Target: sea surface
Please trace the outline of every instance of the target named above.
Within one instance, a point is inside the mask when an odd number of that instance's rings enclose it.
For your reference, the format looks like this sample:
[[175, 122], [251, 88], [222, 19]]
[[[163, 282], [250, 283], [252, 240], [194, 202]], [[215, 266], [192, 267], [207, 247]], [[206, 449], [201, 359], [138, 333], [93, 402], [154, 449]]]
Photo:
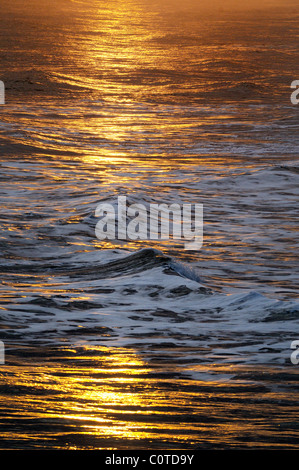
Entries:
[[[254, 7], [214, 1], [205, 8], [192, 1], [161, 0], [59, 1], [3, 1], [0, 37], [0, 79], [5, 83], [5, 105], [0, 106], [0, 298], [0, 337], [5, 349], [5, 364], [0, 366], [0, 449], [293, 449], [299, 446], [299, 366], [291, 362], [291, 343], [299, 339], [298, 265], [299, 107], [291, 104], [291, 81], [298, 79], [299, 15], [296, 3], [255, 2]], [[204, 204], [203, 248], [196, 251], [186, 250], [182, 240], [99, 240], [96, 236], [96, 209], [101, 202], [116, 205], [119, 196], [126, 196], [128, 204]]]

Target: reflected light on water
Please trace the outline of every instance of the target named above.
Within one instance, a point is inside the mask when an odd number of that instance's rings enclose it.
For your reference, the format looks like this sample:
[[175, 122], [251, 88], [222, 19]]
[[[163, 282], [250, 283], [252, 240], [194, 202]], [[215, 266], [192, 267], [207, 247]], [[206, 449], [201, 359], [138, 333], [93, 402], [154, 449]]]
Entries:
[[[9, 372], [1, 398], [1, 406], [9, 406], [10, 414], [1, 418], [2, 434], [2, 448], [11, 443], [22, 446], [27, 442], [36, 447], [95, 449], [127, 449], [134, 445], [134, 449], [151, 447], [154, 442], [162, 448], [188, 448], [220, 442], [225, 446], [264, 433], [275, 413], [275, 419], [284, 419], [278, 417], [277, 401], [283, 400], [284, 394], [271, 393], [264, 387], [242, 379], [242, 366], [239, 370], [240, 380], [230, 381], [229, 376], [238, 374], [238, 367], [213, 363], [209, 366], [197, 364], [183, 365], [184, 349], [159, 350], [159, 354], [152, 353], [142, 358], [134, 349], [99, 347], [77, 347], [55, 350], [39, 349], [40, 357], [35, 356], [34, 349], [24, 349], [21, 361], [9, 353]], [[184, 374], [184, 369], [205, 375], [211, 374], [209, 380], [197, 381]], [[288, 397], [289, 406], [295, 407], [296, 395], [291, 390]], [[22, 434], [13, 426], [16, 417], [22, 424]], [[259, 373], [272, 375], [276, 371], [261, 369]], [[250, 376], [249, 367], [243, 367], [243, 374]], [[259, 374], [257, 366], [250, 374]], [[276, 405], [275, 412], [272, 406], [275, 401]], [[48, 437], [49, 427], [52, 432]]]
[[[1, 448], [105, 449], [160, 448], [182, 448], [295, 447], [298, 417], [297, 372], [283, 367], [285, 341], [293, 326], [279, 334], [284, 318], [294, 321], [296, 311], [288, 307], [269, 319], [258, 294], [250, 303], [250, 290], [270, 293], [273, 297], [297, 295], [295, 234], [297, 205], [294, 157], [298, 117], [282, 90], [292, 70], [297, 70], [296, 44], [291, 36], [298, 26], [291, 13], [251, 14], [230, 15], [222, 9], [205, 14], [178, 1], [134, 0], [56, 2], [57, 10], [45, 0], [15, 1], [22, 11], [12, 15], [13, 1], [10, 6], [0, 34], [6, 49], [1, 65], [7, 72], [8, 104], [1, 109], [1, 143], [6, 150], [1, 156], [1, 293], [1, 336], [5, 341], [7, 362], [0, 370]], [[95, 208], [103, 201], [115, 203], [117, 195], [128, 195], [128, 203], [204, 203], [204, 244], [199, 253], [185, 251], [183, 241], [115, 240], [98, 241], [95, 234]], [[131, 253], [146, 247], [156, 248], [198, 271], [204, 287], [187, 286], [190, 279], [171, 269], [172, 265], [157, 256], [135, 258]], [[222, 293], [234, 294], [245, 291], [236, 304], [230, 324], [230, 304], [224, 311]], [[278, 367], [259, 366], [268, 353]]]

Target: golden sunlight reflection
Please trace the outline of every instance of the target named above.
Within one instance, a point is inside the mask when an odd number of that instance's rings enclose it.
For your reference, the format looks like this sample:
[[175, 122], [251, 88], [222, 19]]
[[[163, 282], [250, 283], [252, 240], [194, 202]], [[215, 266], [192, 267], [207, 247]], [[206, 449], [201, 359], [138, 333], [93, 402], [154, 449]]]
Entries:
[[[298, 285], [296, 250], [298, 169], [294, 162], [298, 146], [298, 108], [290, 106], [289, 85], [297, 68], [297, 17], [277, 0], [222, 1], [174, 0], [3, 0], [1, 36], [1, 80], [5, 85], [7, 104], [1, 106], [0, 153], [1, 208], [0, 259], [1, 269], [0, 346], [5, 343], [5, 364], [0, 364], [0, 449], [191, 449], [298, 446], [298, 369], [290, 367], [288, 345], [299, 315], [291, 297], [297, 297]], [[203, 245], [197, 250], [187, 249], [182, 204], [203, 204]], [[151, 223], [151, 204], [168, 204], [170, 220], [160, 217], [158, 233]], [[106, 212], [112, 229], [99, 236], [99, 207], [103, 202], [111, 205]], [[173, 202], [179, 206], [177, 220], [171, 215]], [[118, 196], [127, 197], [121, 211]], [[162, 225], [170, 230], [161, 240]]]
[[[15, 386], [21, 390], [28, 389], [28, 393], [21, 394], [16, 405], [16, 412], [25, 419], [30, 417], [34, 413], [37, 420], [62, 420], [72, 426], [72, 421], [76, 427], [76, 432], [83, 435], [90, 434], [96, 436], [123, 439], [148, 439], [156, 435], [152, 433], [153, 419], [156, 427], [165, 433], [165, 438], [185, 427], [178, 422], [169, 429], [167, 424], [162, 422], [156, 423], [154, 416], [157, 416], [157, 422], [162, 409], [163, 415], [173, 415], [171, 408], [164, 410], [165, 403], [169, 398], [156, 388], [156, 379], [149, 377], [153, 371], [141, 358], [132, 351], [119, 348], [114, 350], [101, 347], [85, 347], [84, 352], [80, 358], [76, 357], [76, 365], [72, 366], [65, 360], [72, 360], [73, 350], [65, 350], [65, 355], [60, 364], [42, 364], [42, 373], [28, 362], [27, 367], [24, 363], [19, 369], [17, 365], [10, 365], [15, 371], [15, 375], [12, 379]], [[43, 400], [43, 395], [46, 390], [55, 400], [52, 408], [47, 397]], [[173, 403], [178, 402], [177, 393], [173, 392]], [[184, 401], [188, 407], [188, 394]], [[152, 416], [148, 423], [146, 416]], [[34, 395], [29, 393], [34, 389]]]
[[[242, 435], [250, 435], [266, 427], [271, 416], [271, 394], [266, 395], [270, 405], [266, 405], [265, 388], [256, 388], [245, 380], [228, 381], [228, 376], [238, 374], [238, 366], [213, 364], [209, 366], [197, 364], [183, 365], [179, 358], [184, 359], [184, 350], [176, 349], [173, 359], [167, 355], [167, 350], [161, 351], [158, 356], [154, 354], [144, 359], [132, 349], [76, 345], [76, 347], [53, 350], [49, 357], [49, 351], [40, 349], [40, 358], [34, 357], [32, 351], [24, 349], [21, 362], [14, 356], [9, 357], [9, 373], [6, 378], [7, 393], [0, 396], [1, 404], [4, 399], [12, 411], [11, 416], [4, 418], [7, 429], [2, 432], [2, 438], [25, 442], [33, 438], [36, 445], [41, 445], [47, 437], [48, 426], [60, 425], [51, 446], [58, 449], [68, 447], [81, 449], [96, 448], [127, 449], [133, 441], [135, 448], [145, 448], [158, 439], [161, 446], [167, 448], [170, 442], [176, 449], [187, 444], [189, 448], [200, 442], [202, 432], [211, 444], [220, 439], [223, 444]], [[210, 380], [198, 381], [181, 375], [183, 370], [210, 375]], [[25, 424], [21, 435], [17, 429], [10, 429], [9, 422], [15, 416]], [[246, 420], [235, 420], [235, 414], [243, 414], [240, 405], [240, 394], [246, 402]], [[259, 410], [262, 414], [256, 428], [252, 425], [250, 414]], [[10, 387], [18, 391], [17, 396], [9, 393]], [[296, 398], [291, 394], [288, 398], [292, 403]], [[35, 428], [29, 424], [34, 416]], [[264, 397], [260, 403], [251, 400]], [[246, 366], [244, 373], [249, 373]]]

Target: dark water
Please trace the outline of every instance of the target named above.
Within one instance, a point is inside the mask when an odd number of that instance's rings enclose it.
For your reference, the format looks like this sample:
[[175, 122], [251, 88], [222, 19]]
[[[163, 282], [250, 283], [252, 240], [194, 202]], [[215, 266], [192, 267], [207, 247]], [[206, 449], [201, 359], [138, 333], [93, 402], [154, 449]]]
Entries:
[[[296, 5], [250, 8], [213, 3], [210, 8], [198, 7], [191, 2], [119, 1], [106, 2], [51, 2], [4, 2], [1, 38], [0, 78], [6, 86], [6, 103], [0, 110], [1, 285], [0, 338], [5, 344], [5, 365], [1, 366], [0, 448], [110, 449], [296, 448], [298, 444], [298, 365], [291, 364], [291, 342], [298, 339], [298, 108], [290, 103], [290, 83], [298, 77], [298, 15]], [[95, 209], [103, 201], [115, 204], [119, 195], [126, 195], [128, 203], [202, 203], [204, 207], [204, 244], [200, 251], [187, 251], [181, 241], [97, 240]]]

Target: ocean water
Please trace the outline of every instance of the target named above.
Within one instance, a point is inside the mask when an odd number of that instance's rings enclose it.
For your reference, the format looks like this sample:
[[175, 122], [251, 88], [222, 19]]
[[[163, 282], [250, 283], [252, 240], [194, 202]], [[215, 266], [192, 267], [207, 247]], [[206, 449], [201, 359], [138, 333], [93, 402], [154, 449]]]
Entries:
[[[234, 1], [224, 7], [215, 2], [206, 9], [194, 2], [123, 0], [82, 2], [65, 0], [58, 2], [4, 2], [1, 41], [0, 79], [5, 83], [6, 104], [0, 107], [1, 263], [0, 339], [5, 345], [5, 362], [0, 371], [0, 449], [127, 449], [294, 448], [298, 447], [298, 365], [291, 363], [291, 342], [299, 339], [298, 265], [299, 107], [290, 103], [291, 82], [298, 78], [299, 15], [295, 4], [264, 3], [239, 8]], [[130, 203], [202, 203], [204, 210], [203, 247], [198, 251], [187, 251], [182, 240], [98, 240], [95, 233], [97, 206], [104, 201], [115, 205], [120, 195]]]

